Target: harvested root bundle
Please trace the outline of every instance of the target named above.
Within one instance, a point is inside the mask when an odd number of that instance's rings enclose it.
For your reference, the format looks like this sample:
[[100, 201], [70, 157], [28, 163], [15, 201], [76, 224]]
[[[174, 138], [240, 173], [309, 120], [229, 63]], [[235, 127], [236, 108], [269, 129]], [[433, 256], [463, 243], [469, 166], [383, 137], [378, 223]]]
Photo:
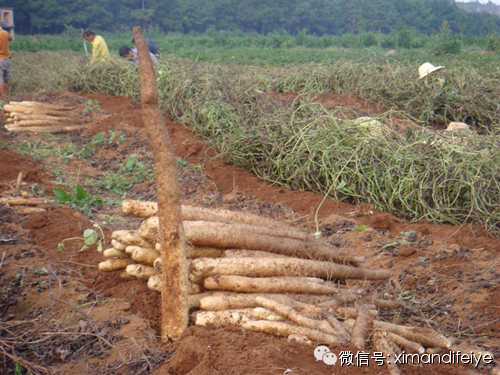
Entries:
[[256, 301], [259, 305], [280, 315], [284, 316], [293, 322], [299, 325], [333, 335], [336, 334], [334, 330], [328, 322], [311, 319], [302, 315], [293, 309], [292, 307], [285, 304], [282, 304], [273, 300], [262, 297], [256, 297]]
[[[342, 263], [360, 263], [364, 261], [363, 257], [355, 256], [343, 251], [339, 251], [332, 247], [325, 244], [319, 240], [313, 239], [303, 240], [286, 237], [291, 232], [285, 231], [271, 230], [265, 227], [242, 224], [231, 224], [216, 222], [194, 221], [184, 221], [183, 226], [185, 231], [186, 241], [197, 247], [211, 247], [231, 249], [248, 249], [261, 250], [296, 257], [330, 260]], [[144, 221], [139, 228], [139, 235], [150, 242], [157, 241], [158, 221], [154, 216]], [[277, 237], [274, 232], [283, 235]]]
[[403, 326], [385, 322], [374, 320], [373, 322], [374, 328], [382, 331], [391, 332], [401, 336], [407, 339], [421, 344], [427, 347], [434, 347], [451, 348], [451, 341], [437, 332], [429, 328], [413, 327]]
[[295, 325], [283, 322], [274, 322], [263, 320], [258, 321], [249, 321], [243, 324], [243, 328], [248, 330], [276, 335], [277, 336], [283, 336], [287, 337], [292, 334], [304, 336], [315, 342], [320, 342], [329, 345], [344, 345], [343, 340], [333, 335], [330, 335], [320, 331]]
[[14, 206], [12, 209], [17, 213], [21, 215], [26, 215], [38, 213], [46, 212], [47, 210], [43, 208], [39, 207], [18, 206], [17, 206]]
[[123, 269], [125, 269], [127, 266], [135, 263], [132, 259], [128, 258], [124, 258], [120, 259], [118, 258], [114, 258], [116, 259], [109, 259], [105, 261], [99, 263], [98, 267], [99, 271], [105, 271], [105, 272], [118, 270]]
[[332, 314], [323, 309], [322, 310], [322, 315], [335, 331], [338, 336], [342, 338], [347, 342], [349, 340], [350, 334], [346, 328], [347, 327], [343, 324]]
[[[147, 284], [149, 289], [162, 293], [162, 283], [161, 276], [163, 275], [157, 273], [150, 276]], [[201, 289], [199, 285], [194, 284], [190, 283], [188, 287], [189, 293], [193, 295], [197, 295], [201, 293]], [[198, 306], [199, 304], [199, 300], [193, 299], [192, 304], [194, 305], [193, 308]]]
[[49, 203], [49, 201], [45, 199], [41, 198], [31, 198], [13, 197], [9, 197], [11, 198], [6, 198], [0, 199], [0, 203], [5, 204], [9, 206], [36, 206]]
[[[14, 122], [14, 125], [10, 125], [8, 126], [27, 127], [32, 127], [53, 126], [58, 126], [69, 125], [74, 124], [75, 120], [70, 118], [71, 119], [63, 118], [57, 118], [56, 116], [56, 120], [39, 119], [27, 120], [19, 120]], [[68, 124], [62, 124], [64, 123], [70, 123]]]
[[285, 320], [285, 317], [265, 308], [261, 307], [257, 307], [253, 309], [251, 309], [250, 316], [253, 320], [262, 320], [277, 321], [281, 321]]
[[331, 279], [357, 279], [380, 280], [386, 279], [390, 277], [391, 273], [385, 270], [371, 270], [332, 263], [312, 260], [297, 259], [265, 258], [224, 258], [218, 259], [201, 258], [192, 260], [190, 268], [190, 277], [193, 281], [198, 283], [203, 279], [210, 276], [225, 275], [233, 275], [263, 277], [286, 276], [310, 276]]
[[40, 110], [48, 109], [53, 110], [60, 110], [64, 111], [77, 109], [75, 108], [77, 107], [73, 106], [59, 105], [48, 103], [32, 101], [11, 101], [8, 105], [11, 107], [19, 107], [36, 108]]
[[84, 130], [87, 126], [82, 124], [76, 125], [58, 125], [36, 126], [19, 126], [15, 125], [5, 125], [5, 129], [9, 131], [20, 132], [28, 132], [26, 131], [37, 133], [54, 133], [67, 132], [71, 132], [79, 130]]
[[132, 230], [119, 230], [112, 233], [112, 239], [116, 240], [123, 244], [130, 245], [139, 246], [145, 248], [154, 248], [154, 244], [147, 241], [139, 235], [138, 231]]
[[16, 121], [38, 121], [36, 120], [44, 121], [61, 122], [84, 123], [89, 120], [85, 117], [69, 113], [65, 116], [56, 116], [43, 114], [23, 113], [15, 113], [13, 112], [9, 114], [8, 120], [9, 119]]
[[[224, 250], [215, 248], [203, 247], [188, 247], [186, 256], [188, 259], [201, 258], [218, 258], [224, 256]], [[161, 246], [158, 242], [155, 245], [155, 249], [159, 254], [161, 251]]]
[[[271, 228], [290, 228], [287, 226], [277, 221], [249, 213], [219, 209], [213, 209], [182, 205], [181, 208], [183, 221], [209, 221], [232, 222], [237, 222], [252, 225], [265, 226]], [[128, 215], [139, 217], [150, 217], [157, 214], [158, 208], [156, 202], [149, 202], [126, 199], [122, 203], [122, 212]]]
[[324, 295], [327, 294], [336, 294], [342, 291], [341, 289], [325, 286], [317, 282], [311, 280], [323, 280], [319, 279], [302, 277], [274, 277], [256, 278], [233, 275], [219, 275], [221, 276], [209, 277], [204, 280], [203, 284], [206, 289], [213, 290], [222, 290], [238, 292], [257, 293], [295, 293], [318, 294]]
[[290, 258], [285, 255], [268, 252], [256, 250], [234, 249], [228, 250], [223, 250], [223, 257], [234, 258], [250, 257], [265, 258]]
[[213, 311], [259, 307], [260, 306], [256, 301], [256, 297], [264, 297], [289, 305], [287, 306], [298, 307], [303, 306], [304, 304], [294, 299], [281, 294], [243, 294], [224, 292], [209, 292], [202, 295], [200, 295], [199, 305], [198, 307], [204, 310], [208, 310]]
[[224, 252], [222, 249], [203, 247], [192, 247], [187, 249], [187, 258], [189, 259], [200, 258], [216, 258], [224, 256]]

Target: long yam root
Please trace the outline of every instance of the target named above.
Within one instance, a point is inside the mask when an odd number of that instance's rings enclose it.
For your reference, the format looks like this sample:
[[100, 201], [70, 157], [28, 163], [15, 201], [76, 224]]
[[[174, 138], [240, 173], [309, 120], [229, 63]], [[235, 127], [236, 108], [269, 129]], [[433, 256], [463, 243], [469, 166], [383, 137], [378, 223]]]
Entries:
[[203, 283], [205, 288], [211, 290], [225, 290], [229, 291], [254, 293], [258, 292], [263, 293], [296, 293], [319, 294], [323, 295], [328, 294], [336, 294], [342, 291], [341, 289], [325, 286], [309, 280], [315, 278], [289, 277], [273, 277], [255, 278], [233, 275], [220, 275], [206, 278]]
[[357, 279], [380, 280], [390, 278], [391, 272], [384, 270], [371, 270], [332, 263], [312, 260], [277, 258], [226, 258], [216, 259], [201, 258], [192, 260], [190, 268], [192, 281], [198, 282], [206, 277], [220, 275], [232, 275], [262, 277], [287, 276], [308, 276], [332, 279]]

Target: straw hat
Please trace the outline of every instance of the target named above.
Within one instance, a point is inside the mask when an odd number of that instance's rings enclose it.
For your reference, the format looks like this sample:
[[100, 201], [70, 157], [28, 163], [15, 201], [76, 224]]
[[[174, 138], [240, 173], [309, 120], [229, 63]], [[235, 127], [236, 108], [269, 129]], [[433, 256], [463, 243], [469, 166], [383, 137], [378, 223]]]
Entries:
[[436, 67], [431, 64], [432, 63], [426, 62], [419, 67], [418, 70], [420, 76], [419, 80], [429, 75], [434, 72], [439, 70], [445, 68], [444, 66], [440, 66]]

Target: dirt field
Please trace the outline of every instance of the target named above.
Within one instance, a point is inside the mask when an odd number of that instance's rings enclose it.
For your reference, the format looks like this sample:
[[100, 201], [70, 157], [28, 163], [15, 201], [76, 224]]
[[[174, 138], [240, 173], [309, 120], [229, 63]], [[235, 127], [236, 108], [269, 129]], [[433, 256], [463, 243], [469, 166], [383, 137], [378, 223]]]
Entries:
[[[93, 227], [90, 218], [63, 205], [46, 203], [45, 212], [26, 215], [19, 214], [9, 207], [0, 205], [0, 271], [1, 373], [14, 375], [18, 363], [41, 373], [68, 374], [283, 374], [290, 368], [289, 374], [384, 374], [386, 370], [371, 362], [369, 367], [329, 366], [314, 358], [312, 347], [289, 343], [285, 339], [235, 328], [191, 327], [178, 342], [163, 345], [158, 339], [160, 315], [160, 297], [142, 282], [120, 279], [116, 273], [98, 272], [97, 265], [104, 257], [93, 247], [80, 252], [81, 241], [68, 241], [62, 252], [56, 250], [58, 243], [67, 238], [80, 237], [85, 229]], [[364, 287], [368, 294], [384, 298], [405, 300], [406, 310], [384, 312], [384, 319], [402, 324], [431, 327], [449, 336], [500, 355], [500, 293], [499, 240], [492, 238], [479, 228], [436, 225], [427, 222], [411, 223], [372, 209], [369, 205], [357, 206], [330, 200], [325, 202], [319, 211], [320, 229], [331, 244], [368, 258], [367, 268], [390, 268], [394, 277], [384, 282], [347, 283]], [[75, 104], [83, 108], [88, 98], [97, 99], [100, 105], [86, 131], [52, 137], [34, 134], [11, 136], [2, 128], [0, 132], [0, 198], [15, 195], [16, 180], [21, 170], [25, 175], [22, 191], [32, 193], [34, 186], [52, 195], [52, 189], [60, 186], [53, 174], [57, 170], [61, 181], [79, 181], [84, 187], [86, 179], [102, 175], [134, 153], [152, 162], [141, 118], [140, 105], [125, 98], [100, 94], [86, 95], [59, 92], [15, 98], [62, 104]], [[265, 183], [250, 173], [228, 165], [186, 128], [167, 119], [167, 124], [177, 157], [186, 162], [178, 162], [184, 201], [188, 204], [250, 211], [274, 218], [298, 227], [313, 230], [313, 215], [323, 197], [308, 192], [287, 190]], [[62, 160], [52, 156], [32, 158], [15, 152], [22, 143], [44, 141], [56, 147], [68, 143], [83, 144], [97, 133], [113, 131], [126, 136], [124, 143], [100, 147], [92, 158]], [[490, 373], [492, 366], [433, 365], [404, 365], [400, 367], [403, 374], [449, 374]], [[122, 215], [117, 204], [98, 209], [94, 218], [104, 230], [107, 237], [115, 230], [136, 227], [140, 221]], [[345, 106], [365, 116], [380, 110], [352, 95], [333, 95], [319, 98], [326, 107]], [[148, 181], [137, 185], [127, 192], [127, 198], [155, 200], [155, 182]], [[115, 201], [120, 197], [100, 195], [107, 203]], [[354, 348], [329, 348], [336, 353]], [[89, 192], [94, 193], [96, 188], [88, 187]]]

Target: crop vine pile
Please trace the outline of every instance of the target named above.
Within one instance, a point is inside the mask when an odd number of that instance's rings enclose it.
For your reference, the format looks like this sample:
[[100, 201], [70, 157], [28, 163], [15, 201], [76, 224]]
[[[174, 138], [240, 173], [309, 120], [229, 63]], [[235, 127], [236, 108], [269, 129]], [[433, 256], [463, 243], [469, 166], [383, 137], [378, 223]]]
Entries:
[[[306, 189], [324, 194], [328, 191], [332, 198], [358, 203], [371, 203], [374, 207], [414, 221], [422, 219], [457, 225], [468, 223], [478, 224], [496, 235], [500, 234], [500, 149], [496, 118], [500, 118], [498, 87], [494, 86], [495, 72], [480, 75], [477, 71], [470, 70], [471, 82], [459, 75], [459, 68], [449, 70], [443, 80], [435, 78], [419, 83], [414, 77], [408, 78], [414, 67], [403, 64], [390, 65], [370, 63], [329, 66], [292, 67], [288, 69], [247, 67], [209, 64], [181, 60], [167, 59], [156, 68], [161, 105], [175, 120], [195, 129], [198, 134], [208, 139], [229, 162], [253, 171], [263, 179], [293, 189]], [[447, 133], [428, 129], [399, 131], [383, 126], [374, 133], [312, 101], [305, 93], [355, 91], [364, 97], [387, 105], [391, 104], [427, 121], [469, 120], [480, 132]], [[80, 69], [71, 79], [70, 88], [80, 91], [99, 91], [139, 99], [138, 69], [130, 64], [117, 64], [111, 66]], [[282, 103], [272, 92], [303, 92], [291, 106]], [[447, 100], [436, 108], [438, 95], [447, 95]], [[385, 123], [390, 123], [390, 111], [378, 118]]]

